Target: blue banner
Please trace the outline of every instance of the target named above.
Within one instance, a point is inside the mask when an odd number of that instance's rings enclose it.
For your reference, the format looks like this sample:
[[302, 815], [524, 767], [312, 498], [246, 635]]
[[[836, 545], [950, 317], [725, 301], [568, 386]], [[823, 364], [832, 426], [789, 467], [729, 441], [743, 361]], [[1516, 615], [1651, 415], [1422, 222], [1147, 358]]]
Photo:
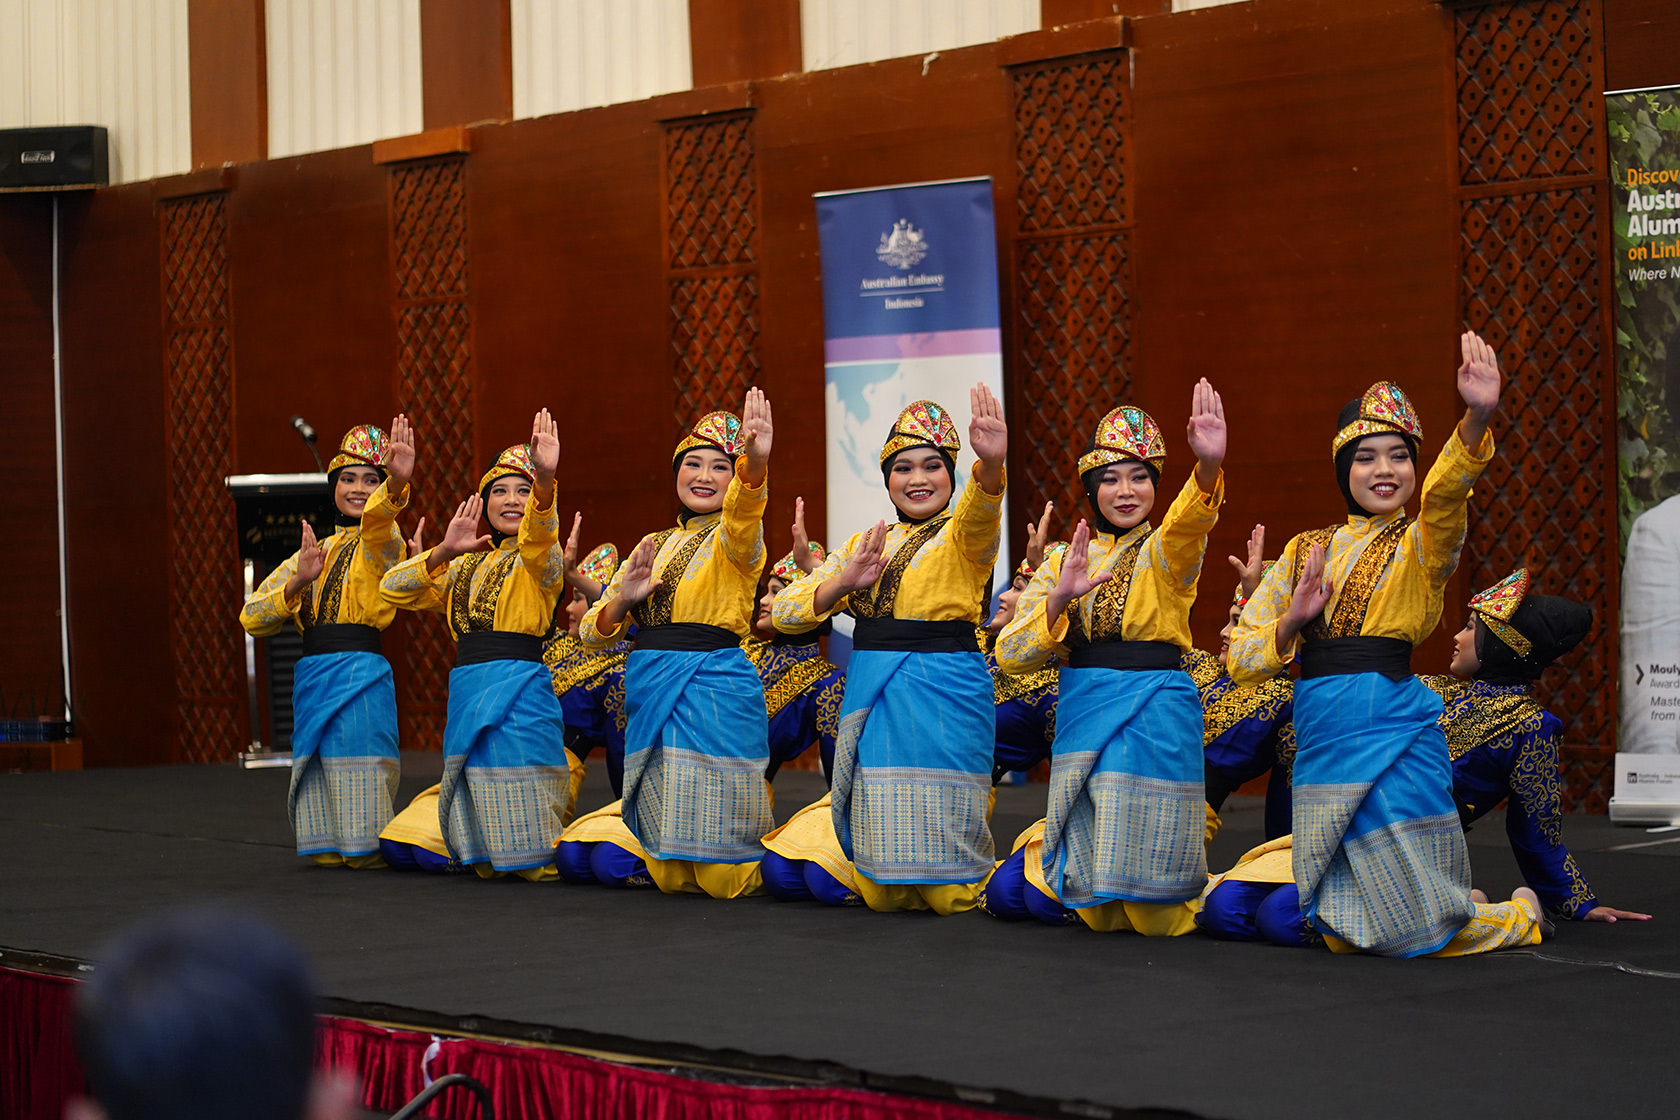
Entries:
[[[950, 412], [966, 442], [971, 387], [982, 382], [1003, 400], [1001, 339], [992, 180], [981, 178], [816, 194], [824, 303], [828, 538], [836, 543], [880, 520], [896, 518], [879, 470], [879, 452], [901, 408], [920, 399], [935, 400]], [[966, 447], [958, 459], [957, 488], [964, 486], [975, 457]], [[993, 580], [995, 592], [1007, 584], [1007, 557], [1001, 549]], [[849, 634], [849, 619], [841, 618], [836, 627]]]

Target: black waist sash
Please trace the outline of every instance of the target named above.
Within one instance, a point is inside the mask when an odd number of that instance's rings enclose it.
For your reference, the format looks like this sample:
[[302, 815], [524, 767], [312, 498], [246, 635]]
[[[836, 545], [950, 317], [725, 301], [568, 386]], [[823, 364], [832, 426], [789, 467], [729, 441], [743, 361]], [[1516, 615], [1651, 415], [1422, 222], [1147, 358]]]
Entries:
[[376, 627], [363, 624], [332, 623], [315, 625], [304, 630], [302, 634], [302, 657], [347, 652], [363, 652], [382, 654], [381, 633]]
[[740, 646], [741, 636], [726, 628], [703, 623], [668, 623], [660, 625], [639, 628], [635, 640], [637, 649], [691, 652], [711, 652]]
[[1410, 660], [1413, 648], [1411, 643], [1402, 639], [1370, 636], [1348, 637], [1304, 640], [1301, 657], [1302, 679], [1373, 672], [1380, 673], [1397, 682], [1412, 675]]
[[460, 635], [457, 648], [456, 666], [461, 667], [490, 661], [505, 660], [540, 662], [542, 658], [542, 639], [534, 635], [502, 631], [477, 631]]
[[1182, 668], [1181, 650], [1173, 642], [1110, 640], [1073, 647], [1069, 652], [1068, 666], [1075, 669], [1094, 668], [1134, 671], [1175, 670]]
[[931, 621], [885, 618], [857, 619], [853, 637], [853, 649], [861, 650], [925, 653], [978, 652], [977, 632], [974, 624], [963, 620]]

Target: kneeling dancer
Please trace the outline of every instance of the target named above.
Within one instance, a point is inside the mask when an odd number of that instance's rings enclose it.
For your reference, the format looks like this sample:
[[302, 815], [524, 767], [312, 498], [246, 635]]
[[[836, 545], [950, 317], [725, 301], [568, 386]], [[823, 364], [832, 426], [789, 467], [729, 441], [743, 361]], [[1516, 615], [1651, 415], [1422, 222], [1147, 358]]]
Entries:
[[984, 907], [995, 916], [1014, 919], [1031, 915], [1054, 924], [1082, 923], [1101, 931], [1131, 930], [1151, 936], [1176, 936], [1193, 930], [1196, 903], [1207, 879], [1205, 844], [1211, 815], [1205, 803], [1201, 701], [1181, 659], [1191, 647], [1189, 621], [1208, 534], [1216, 524], [1222, 496], [1226, 428], [1221, 399], [1205, 379], [1195, 386], [1187, 436], [1197, 465], [1155, 530], [1148, 521], [1166, 451], [1159, 427], [1145, 412], [1126, 405], [1105, 415], [1077, 466], [1098, 531], [1081, 521], [1066, 552], [1041, 566], [998, 642], [998, 663], [1009, 672], [1032, 671], [1059, 654], [1068, 657], [1060, 678], [1047, 820], [1026, 830], [988, 888]]

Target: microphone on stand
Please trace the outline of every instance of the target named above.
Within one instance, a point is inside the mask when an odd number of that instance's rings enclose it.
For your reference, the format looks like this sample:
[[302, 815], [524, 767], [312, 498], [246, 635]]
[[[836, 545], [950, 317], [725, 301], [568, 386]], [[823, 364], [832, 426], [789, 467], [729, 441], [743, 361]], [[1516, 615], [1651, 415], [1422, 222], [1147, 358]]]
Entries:
[[290, 424], [298, 433], [310, 451], [315, 462], [318, 472], [324, 470], [321, 460], [315, 446], [317, 439], [316, 430], [300, 415], [294, 415], [290, 420]]

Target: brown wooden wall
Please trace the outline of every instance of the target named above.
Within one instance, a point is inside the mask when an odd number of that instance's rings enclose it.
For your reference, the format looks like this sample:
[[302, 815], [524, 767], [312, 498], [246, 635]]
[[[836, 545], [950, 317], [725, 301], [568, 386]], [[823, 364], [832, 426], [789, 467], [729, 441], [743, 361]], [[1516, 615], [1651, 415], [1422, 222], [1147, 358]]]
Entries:
[[[1538, 11], [1572, 67], [1600, 81], [1613, 18], [1584, 0], [1521, 0], [1456, 8], [1422, 0], [1256, 0], [1219, 9], [1084, 23], [917, 59], [714, 87], [642, 102], [470, 129], [470, 144], [419, 147], [427, 156], [379, 164], [368, 147], [240, 166], [226, 178], [101, 190], [71, 220], [65, 303], [71, 439], [73, 638], [82, 725], [93, 762], [228, 757], [243, 738], [241, 695], [226, 695], [238, 597], [220, 583], [195, 583], [196, 604], [224, 630], [194, 634], [169, 589], [211, 568], [181, 558], [224, 557], [228, 500], [208, 482], [222, 455], [236, 472], [307, 470], [311, 461], [285, 421], [301, 412], [331, 441], [346, 427], [406, 409], [421, 425], [417, 505], [432, 540], [491, 455], [526, 436], [533, 410], [548, 405], [564, 418], [561, 506], [584, 512], [584, 541], [629, 544], [673, 515], [667, 458], [680, 414], [736, 403], [745, 384], [760, 383], [776, 403], [779, 436], [767, 529], [772, 550], [785, 551], [795, 496], [823, 526], [821, 298], [812, 192], [967, 175], [994, 177], [1018, 521], [1044, 496], [1059, 500], [1063, 536], [1075, 517], [1071, 463], [1096, 416], [1124, 399], [1154, 412], [1169, 436], [1168, 486], [1190, 467], [1182, 432], [1192, 382], [1207, 375], [1224, 394], [1231, 422], [1227, 509], [1211, 543], [1196, 638], [1214, 643], [1231, 577], [1224, 558], [1262, 520], [1275, 553], [1290, 533], [1341, 518], [1327, 447], [1336, 410], [1376, 379], [1395, 379], [1418, 399], [1431, 452], [1456, 420], [1456, 336], [1468, 320], [1487, 326], [1468, 281], [1470, 214], [1494, 195], [1534, 193], [1527, 177], [1489, 188], [1464, 178], [1466, 35], [1486, 8]], [[1545, 522], [1546, 506], [1504, 474], [1474, 504], [1480, 527], [1418, 668], [1442, 669], [1471, 584], [1503, 575], [1499, 516]], [[436, 745], [449, 647], [434, 622], [403, 618], [391, 641], [409, 745]], [[169, 216], [212, 196], [209, 241], [190, 250], [224, 262], [217, 315], [183, 320], [170, 286]], [[1530, 414], [1558, 362], [1536, 363], [1530, 327], [1494, 323]], [[1581, 591], [1612, 619], [1614, 578], [1600, 541], [1546, 589]], [[1566, 373], [1603, 403], [1604, 347], [1596, 341]], [[1593, 293], [1602, 280], [1592, 254], [1561, 257], [1563, 287]], [[1592, 82], [1557, 89], [1582, 121], [1603, 123]], [[1578, 723], [1577, 747], [1602, 751], [1610, 729], [1597, 715]], [[227, 385], [226, 403], [170, 394], [183, 384]], [[218, 438], [165, 439], [186, 422], [222, 424]], [[179, 343], [225, 330], [228, 349], [185, 353]], [[1554, 7], [1587, 30], [1579, 42], [1545, 21]], [[1590, 710], [1615, 676], [1609, 661], [1578, 707]], [[1577, 232], [1589, 249], [1604, 230], [1596, 208]], [[1605, 498], [1588, 496], [1584, 510], [1606, 518]]]

